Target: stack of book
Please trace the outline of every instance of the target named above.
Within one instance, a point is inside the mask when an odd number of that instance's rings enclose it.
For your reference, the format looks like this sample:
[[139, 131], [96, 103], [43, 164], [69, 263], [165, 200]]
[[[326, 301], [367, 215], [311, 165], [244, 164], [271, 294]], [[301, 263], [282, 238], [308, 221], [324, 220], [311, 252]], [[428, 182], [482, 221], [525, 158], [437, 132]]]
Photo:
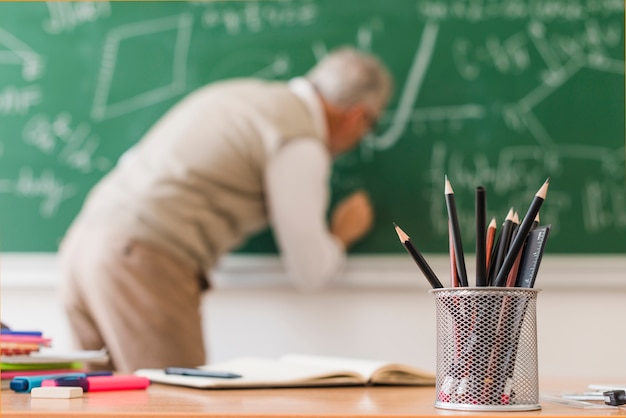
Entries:
[[44, 337], [40, 331], [23, 331], [11, 330], [2, 328], [0, 336], [0, 347], [1, 351], [0, 364], [0, 374], [2, 389], [8, 389], [11, 379], [16, 376], [30, 376], [85, 371], [87, 362], [104, 363], [108, 361], [108, 356], [105, 350], [60, 352], [52, 349], [52, 339]]
[[49, 347], [51, 344], [51, 339], [43, 337], [41, 332], [35, 331], [17, 331], [2, 329], [0, 332], [0, 354], [3, 356], [24, 355], [28, 355], [33, 352], [39, 351], [40, 347]]

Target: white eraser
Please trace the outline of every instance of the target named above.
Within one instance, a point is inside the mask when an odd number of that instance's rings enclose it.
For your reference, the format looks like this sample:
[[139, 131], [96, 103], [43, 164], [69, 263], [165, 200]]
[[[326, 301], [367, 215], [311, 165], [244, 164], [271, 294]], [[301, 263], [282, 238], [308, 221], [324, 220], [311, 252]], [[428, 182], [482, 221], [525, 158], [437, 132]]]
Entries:
[[58, 386], [54, 387], [36, 387], [31, 390], [31, 397], [36, 398], [42, 398], [65, 399], [81, 397], [83, 393], [82, 387], [71, 387]]

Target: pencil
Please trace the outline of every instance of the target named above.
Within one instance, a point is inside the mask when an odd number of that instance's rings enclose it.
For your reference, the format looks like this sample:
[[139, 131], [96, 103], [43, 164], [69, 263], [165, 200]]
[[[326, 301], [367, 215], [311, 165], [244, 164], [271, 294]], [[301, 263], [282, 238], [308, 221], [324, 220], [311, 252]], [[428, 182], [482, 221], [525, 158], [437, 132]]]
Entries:
[[[519, 251], [518, 255], [515, 260], [507, 279], [506, 283], [506, 287], [515, 287], [518, 272], [519, 264], [521, 259], [522, 251]], [[512, 241], [519, 232], [519, 216], [517, 212], [514, 214], [514, 218], [513, 222], [516, 226], [513, 232], [512, 237]]]
[[494, 254], [493, 265], [491, 266], [489, 280], [491, 285], [495, 285], [495, 279], [500, 269], [506, 254], [509, 245], [513, 227], [514, 209], [510, 208], [509, 212], [508, 212], [502, 225], [501, 231], [498, 237], [498, 239], [494, 248]]
[[445, 180], [445, 192], [448, 215], [452, 233], [455, 253], [455, 257], [460, 286], [467, 287], [468, 283], [463, 249], [459, 226], [454, 193], [450, 183], [446, 175]]
[[492, 257], [492, 253], [494, 245], [495, 237], [497, 229], [496, 219], [493, 217], [490, 222], [487, 229], [486, 244], [486, 270], [489, 270]]
[[433, 288], [443, 288], [443, 286], [435, 274], [421, 254], [418, 250], [413, 244], [410, 238], [398, 225], [394, 223], [394, 226], [400, 240], [404, 246], [425, 276]]
[[485, 227], [486, 221], [486, 192], [484, 186], [478, 186], [475, 190], [475, 211], [476, 233], [475, 242], [476, 248], [475, 252], [476, 256], [476, 286], [481, 287], [486, 286], [487, 282], [486, 271], [486, 231]]
[[519, 227], [518, 233], [512, 242], [501, 267], [494, 282], [496, 286], [503, 286], [514, 263], [518, 253], [521, 249], [527, 236], [531, 229], [534, 221], [546, 197], [549, 184], [549, 179], [547, 179], [535, 195], [524, 218]]
[[531, 230], [532, 230], [539, 226], [540, 222], [540, 218], [539, 213], [538, 213], [535, 218], [532, 225]]
[[450, 281], [451, 287], [457, 287], [459, 286], [455, 255], [454, 251], [454, 247], [453, 238], [451, 230], [450, 224], [448, 221], [449, 243], [450, 265]]

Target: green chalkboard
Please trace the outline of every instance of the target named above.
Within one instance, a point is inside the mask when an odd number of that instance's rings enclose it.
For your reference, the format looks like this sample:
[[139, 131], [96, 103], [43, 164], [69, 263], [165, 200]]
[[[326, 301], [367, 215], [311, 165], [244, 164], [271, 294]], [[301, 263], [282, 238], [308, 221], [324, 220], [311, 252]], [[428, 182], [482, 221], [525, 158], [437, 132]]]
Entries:
[[[487, 188], [488, 218], [495, 216], [500, 224], [511, 205], [523, 216], [534, 193], [548, 176], [552, 181], [541, 215], [542, 223], [553, 224], [548, 253], [626, 253], [626, 188], [624, 108], [624, 1], [522, 0], [304, 0], [300, 1], [224, 2], [142, 2], [0, 3], [0, 250], [12, 252], [53, 252], [88, 191], [169, 107], [198, 86], [221, 79], [246, 76], [285, 80], [303, 73], [331, 48], [351, 44], [379, 55], [391, 67], [397, 86], [391, 105], [374, 132], [353, 152], [338, 159], [332, 181], [333, 201], [360, 187], [367, 189], [376, 203], [377, 225], [368, 238], [353, 249], [357, 254], [404, 252], [391, 225], [397, 221], [424, 252], [447, 252], [447, 215], [444, 197], [444, 177], [447, 173], [455, 192], [466, 251], [473, 251], [473, 189], [480, 184]], [[249, 242], [241, 252], [272, 252], [274, 247], [269, 230]]]

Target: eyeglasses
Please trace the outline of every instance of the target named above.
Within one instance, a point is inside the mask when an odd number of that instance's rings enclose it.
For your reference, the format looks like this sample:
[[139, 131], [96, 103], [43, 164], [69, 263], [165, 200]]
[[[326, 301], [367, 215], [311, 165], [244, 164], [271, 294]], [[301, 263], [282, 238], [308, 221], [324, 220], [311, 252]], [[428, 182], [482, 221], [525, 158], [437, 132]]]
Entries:
[[373, 115], [373, 114], [368, 111], [364, 111], [366, 112], [363, 112], [363, 117], [365, 120], [369, 128], [368, 129], [369, 132], [374, 132], [377, 130], [378, 126], [378, 117]]
[[379, 130], [380, 126], [379, 123], [380, 121], [379, 116], [375, 116], [371, 113], [369, 111], [365, 111], [364, 113], [363, 111], [363, 117], [368, 126], [368, 133], [373, 134], [377, 134]]

